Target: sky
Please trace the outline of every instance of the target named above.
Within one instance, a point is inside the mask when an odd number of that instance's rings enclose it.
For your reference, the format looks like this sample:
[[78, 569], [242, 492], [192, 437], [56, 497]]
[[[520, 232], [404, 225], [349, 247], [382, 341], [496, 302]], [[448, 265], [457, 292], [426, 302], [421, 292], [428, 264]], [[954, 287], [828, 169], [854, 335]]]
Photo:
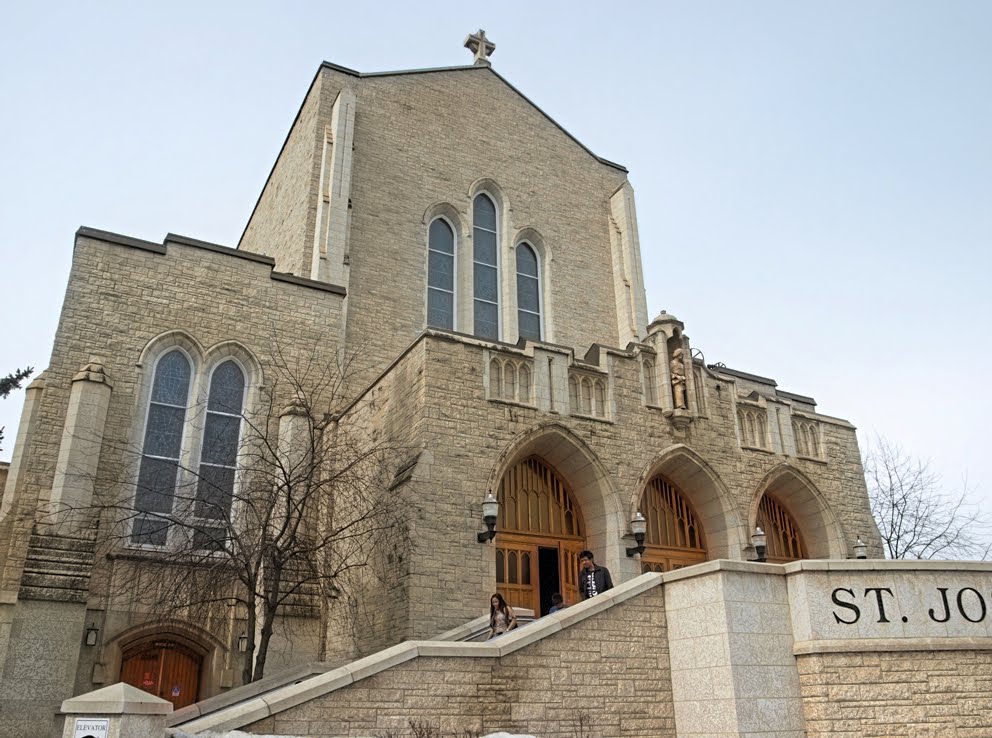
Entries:
[[[932, 464], [952, 489], [967, 483], [992, 511], [992, 480], [984, 434], [992, 406], [979, 369], [992, 366], [992, 289], [992, 2], [898, 0], [625, 2], [500, 2], [479, 6], [462, 2], [176, 2], [163, 3], [61, 2], [8, 4], [0, 29], [0, 309], [5, 320], [0, 347], [0, 374], [28, 364], [42, 370], [49, 358], [72, 256], [73, 233], [81, 224], [159, 242], [168, 231], [234, 247], [320, 61], [325, 60], [365, 72], [470, 64], [464, 37], [482, 27], [496, 44], [493, 67], [596, 154], [627, 166], [635, 190], [649, 314], [675, 313], [705, 360], [776, 379], [781, 389], [815, 397], [820, 411], [855, 423], [862, 444], [878, 434]], [[24, 393], [0, 401], [6, 439], [0, 458], [9, 460]]]

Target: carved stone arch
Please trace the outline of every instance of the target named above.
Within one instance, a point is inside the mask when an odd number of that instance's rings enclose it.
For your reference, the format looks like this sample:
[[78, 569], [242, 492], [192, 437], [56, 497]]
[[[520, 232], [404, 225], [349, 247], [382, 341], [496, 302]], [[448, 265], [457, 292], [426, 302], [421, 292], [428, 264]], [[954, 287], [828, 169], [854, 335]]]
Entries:
[[840, 522], [822, 493], [804, 473], [787, 463], [782, 463], [768, 472], [758, 485], [750, 503], [748, 513], [749, 530], [754, 528], [761, 499], [767, 493], [771, 493], [796, 521], [810, 558], [832, 558], [843, 559], [848, 555], [847, 538]]
[[496, 491], [504, 474], [519, 462], [531, 456], [537, 456], [553, 467], [568, 484], [581, 509], [586, 528], [586, 545], [597, 554], [597, 561], [614, 570], [621, 566], [621, 537], [626, 534], [627, 522], [624, 518], [621, 498], [606, 467], [585, 442], [566, 427], [558, 423], [547, 423], [520, 434], [508, 443], [495, 462], [489, 476], [487, 488]]
[[646, 464], [638, 478], [628, 501], [627, 520], [637, 512], [646, 487], [655, 476], [662, 475], [675, 484], [695, 511], [707, 544], [707, 555], [709, 559], [742, 559], [749, 537], [740, 519], [738, 508], [728, 489], [716, 472], [701, 456], [684, 444], [677, 444], [662, 451]]
[[165, 618], [124, 628], [109, 638], [104, 643], [104, 648], [115, 648], [123, 650], [143, 641], [167, 637], [177, 639], [203, 655], [207, 655], [212, 649], [230, 650], [230, 647], [209, 631], [193, 623], [175, 618]]
[[478, 194], [486, 194], [492, 199], [497, 208], [497, 214], [501, 224], [505, 228], [504, 233], [508, 233], [512, 230], [508, 227], [508, 215], [510, 211], [510, 205], [502, 189], [493, 179], [484, 177], [476, 180], [470, 185], [468, 192], [469, 203], [471, 208], [471, 206]]
[[460, 211], [453, 205], [447, 202], [439, 202], [431, 205], [425, 210], [422, 222], [424, 226], [423, 230], [424, 248], [427, 248], [428, 227], [433, 220], [440, 217], [448, 222], [456, 236], [456, 246], [467, 234], [465, 228], [468, 221], [464, 212]]
[[[248, 399], [253, 400], [264, 385], [264, 378], [261, 363], [252, 351], [237, 341], [229, 340], [218, 343], [212, 346], [206, 351], [204, 359], [205, 373], [205, 385], [208, 384], [209, 375], [218, 366], [228, 359], [232, 359], [238, 364], [245, 374], [245, 379], [248, 390]], [[251, 410], [255, 402], [249, 402], [246, 409]]]
[[192, 360], [194, 373], [198, 373], [203, 365], [205, 350], [201, 343], [190, 334], [180, 329], [164, 332], [150, 339], [141, 350], [136, 364], [139, 368], [146, 369], [153, 365], [156, 359], [171, 349], [177, 347], [183, 350]]
[[187, 621], [171, 618], [163, 618], [125, 628], [106, 640], [102, 647], [102, 657], [105, 673], [113, 682], [117, 682], [122, 668], [124, 655], [147, 644], [152, 644], [157, 641], [166, 641], [175, 643], [195, 653], [201, 659], [201, 673], [198, 680], [201, 699], [218, 691], [217, 677], [231, 648], [213, 633]]

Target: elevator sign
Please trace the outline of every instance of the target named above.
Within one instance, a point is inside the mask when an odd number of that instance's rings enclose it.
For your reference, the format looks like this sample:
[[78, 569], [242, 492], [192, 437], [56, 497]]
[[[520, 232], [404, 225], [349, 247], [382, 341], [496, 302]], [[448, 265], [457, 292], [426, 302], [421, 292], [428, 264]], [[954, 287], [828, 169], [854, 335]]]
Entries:
[[109, 734], [109, 719], [76, 718], [72, 738], [107, 738]]

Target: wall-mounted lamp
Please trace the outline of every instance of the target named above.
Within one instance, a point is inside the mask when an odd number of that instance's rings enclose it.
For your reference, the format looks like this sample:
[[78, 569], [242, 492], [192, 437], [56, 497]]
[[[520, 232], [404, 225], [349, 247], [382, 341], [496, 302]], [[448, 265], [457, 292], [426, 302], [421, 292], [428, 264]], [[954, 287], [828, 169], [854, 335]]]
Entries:
[[495, 528], [497, 520], [500, 504], [490, 490], [482, 505], [483, 519], [487, 527], [486, 531], [477, 534], [477, 539], [479, 543], [485, 543], [491, 541], [494, 537], [496, 533]]
[[761, 562], [766, 562], [766, 535], [760, 526], [757, 526], [754, 533], [751, 537], [752, 544], [754, 547], [756, 554], [756, 561]]
[[856, 559], [867, 559], [867, 546], [860, 538], [858, 535], [856, 542], [853, 547], [854, 553]]
[[95, 626], [95, 622], [90, 625], [85, 632], [85, 645], [91, 647], [97, 644], [99, 629]]
[[636, 554], [638, 555], [643, 554], [645, 547], [644, 543], [646, 531], [647, 521], [639, 510], [630, 522], [630, 530], [634, 538], [637, 545], [633, 547], [626, 548], [626, 553], [628, 557], [632, 557]]
[[243, 632], [238, 638], [238, 651], [241, 653], [246, 653], [248, 649], [248, 638], [247, 633]]

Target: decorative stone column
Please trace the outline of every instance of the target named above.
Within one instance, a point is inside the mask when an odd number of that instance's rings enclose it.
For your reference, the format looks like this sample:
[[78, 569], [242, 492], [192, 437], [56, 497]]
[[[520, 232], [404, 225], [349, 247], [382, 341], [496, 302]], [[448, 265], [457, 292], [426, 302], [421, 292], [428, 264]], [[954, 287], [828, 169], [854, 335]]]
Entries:
[[10, 510], [18, 494], [22, 463], [25, 456], [27, 448], [34, 433], [42, 396], [46, 385], [47, 370], [40, 374], [26, 387], [25, 399], [14, 445], [14, 449], [0, 505], [0, 520], [4, 519]]
[[66, 715], [62, 738], [73, 738], [164, 738], [167, 717], [174, 710], [171, 703], [124, 683], [119, 683], [66, 700], [62, 703], [61, 712]]
[[69, 535], [82, 529], [91, 516], [86, 513], [91, 504], [112, 388], [101, 359], [94, 357], [73, 377], [51, 496], [51, 517], [46, 522], [50, 533]]

